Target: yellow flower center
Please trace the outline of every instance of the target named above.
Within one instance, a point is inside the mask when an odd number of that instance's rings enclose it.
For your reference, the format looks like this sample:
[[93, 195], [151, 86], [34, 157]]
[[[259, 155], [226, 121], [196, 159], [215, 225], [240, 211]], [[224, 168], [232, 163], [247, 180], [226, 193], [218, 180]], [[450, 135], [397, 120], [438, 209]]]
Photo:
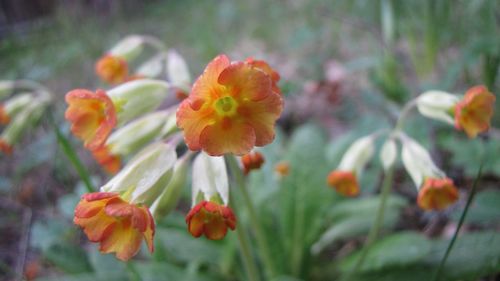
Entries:
[[235, 114], [236, 112], [237, 106], [237, 102], [230, 96], [226, 96], [218, 99], [215, 103], [215, 108], [218, 114], [222, 116], [231, 116]]

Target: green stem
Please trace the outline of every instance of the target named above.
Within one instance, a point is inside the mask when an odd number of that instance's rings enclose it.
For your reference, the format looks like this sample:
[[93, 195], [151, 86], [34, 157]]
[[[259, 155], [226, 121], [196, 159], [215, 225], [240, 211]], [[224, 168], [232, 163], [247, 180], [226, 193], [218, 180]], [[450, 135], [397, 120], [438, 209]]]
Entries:
[[402, 130], [404, 123], [412, 109], [417, 105], [417, 101], [418, 100], [414, 99], [405, 104], [405, 105], [401, 111], [396, 124], [394, 128], [394, 131], [398, 131]]
[[54, 120], [54, 118], [50, 112], [49, 114], [49, 119], [52, 126], [56, 135], [57, 140], [60, 146], [67, 157], [76, 170], [84, 184], [89, 193], [96, 191], [92, 183], [89, 175], [84, 166], [80, 160], [76, 152], [69, 141], [62, 133], [57, 125]]
[[442, 259], [437, 270], [436, 271], [432, 280], [435, 281], [439, 280], [439, 278], [450, 253], [453, 247], [458, 236], [458, 234], [464, 222], [470, 206], [473, 200], [477, 186], [477, 184], [481, 176], [483, 167], [484, 161], [480, 165], [477, 175], [475, 179], [469, 196], [456, 228], [453, 236], [449, 243], [447, 248], [445, 254]]
[[394, 174], [394, 164], [387, 169], [384, 179], [381, 194], [381, 198], [374, 223], [367, 237], [366, 241], [359, 258], [353, 268], [342, 280], [346, 281], [356, 274], [362, 266], [367, 254], [370, 247], [375, 241], [383, 225], [385, 209], [392, 185]]
[[249, 281], [258, 281], [259, 279], [258, 270], [254, 259], [251, 253], [248, 236], [245, 231], [241, 226], [237, 226], [236, 231], [241, 251], [241, 256], [247, 273]]
[[276, 276], [276, 273], [274, 264], [267, 241], [263, 231], [252, 201], [245, 184], [244, 177], [242, 172], [238, 165], [236, 158], [228, 155], [226, 158], [231, 172], [234, 176], [241, 192], [245, 204], [248, 210], [251, 226], [255, 233], [256, 238], [260, 253], [262, 256], [262, 261], [265, 266], [266, 272], [267, 280], [269, 280]]

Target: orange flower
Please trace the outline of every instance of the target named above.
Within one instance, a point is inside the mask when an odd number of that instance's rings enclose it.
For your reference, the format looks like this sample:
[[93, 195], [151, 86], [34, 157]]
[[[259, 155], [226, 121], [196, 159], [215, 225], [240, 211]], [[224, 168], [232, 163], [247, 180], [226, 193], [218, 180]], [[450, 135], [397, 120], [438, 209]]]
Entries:
[[274, 124], [281, 114], [283, 107], [283, 101], [280, 95], [272, 90], [272, 79], [269, 75], [248, 63], [240, 62], [231, 63], [228, 57], [224, 55], [220, 55], [209, 63], [204, 72], [194, 84], [190, 96], [180, 104], [177, 113], [177, 126], [184, 130], [184, 135], [187, 146], [192, 150], [203, 150], [211, 156], [217, 156], [229, 153], [240, 155], [246, 154], [255, 146], [263, 146], [272, 142], [274, 138]]
[[154, 221], [148, 209], [144, 206], [138, 206], [127, 202], [120, 198], [118, 193], [104, 192], [96, 192], [83, 195], [81, 200], [75, 208], [74, 219], [74, 223], [82, 228], [90, 241], [100, 243], [100, 251], [103, 253], [110, 253], [115, 252], [117, 258], [123, 261], [129, 260], [133, 256], [139, 251], [142, 239], [146, 241], [150, 252], [153, 252], [153, 238], [155, 230], [155, 226]]
[[251, 152], [242, 156], [241, 158], [241, 162], [243, 166], [243, 170], [245, 175], [247, 175], [250, 171], [251, 170], [256, 169], [260, 169], [260, 168], [265, 161], [264, 157], [263, 156], [260, 152], [254, 151], [256, 152]]
[[5, 110], [5, 108], [1, 103], [0, 106], [0, 123], [1, 125], [5, 125], [9, 123], [10, 122], [10, 118], [8, 114]]
[[120, 57], [107, 54], [100, 58], [97, 62], [95, 66], [95, 70], [97, 75], [104, 81], [110, 84], [118, 84], [126, 81], [128, 74], [128, 65], [125, 59]]
[[120, 170], [121, 166], [121, 159], [119, 155], [114, 155], [112, 154], [107, 146], [101, 146], [91, 151], [94, 158], [106, 171], [107, 172], [111, 174], [115, 174]]
[[2, 139], [0, 139], [0, 151], [8, 155], [12, 154], [13, 150], [13, 147], [4, 140]]
[[455, 107], [455, 127], [459, 130], [464, 130], [470, 138], [474, 138], [479, 133], [487, 131], [490, 126], [490, 120], [493, 114], [494, 103], [496, 98], [493, 94], [489, 92], [487, 88], [483, 86], [475, 86], [467, 91], [464, 97]]
[[274, 168], [278, 175], [283, 176], [281, 177], [288, 175], [289, 173], [290, 168], [288, 162], [283, 161], [276, 164]]
[[271, 77], [272, 81], [272, 85], [273, 91], [277, 92], [277, 93], [281, 94], [281, 90], [280, 89], [277, 85], [280, 79], [280, 77], [279, 73], [274, 70], [268, 63], [263, 60], [255, 60], [251, 57], [246, 59], [246, 62], [252, 66], [264, 72]]
[[459, 196], [457, 188], [454, 185], [451, 179], [447, 178], [427, 178], [419, 191], [418, 198], [417, 202], [420, 207], [425, 210], [440, 210], [444, 209], [457, 201]]
[[228, 227], [233, 231], [236, 227], [236, 218], [233, 212], [229, 207], [208, 201], [202, 201], [192, 208], [186, 217], [186, 222], [188, 225], [188, 231], [195, 237], [200, 237], [203, 233], [208, 239], [215, 240], [219, 240], [225, 237]]
[[345, 196], [353, 197], [359, 195], [360, 191], [359, 185], [356, 178], [354, 173], [349, 171], [333, 170], [327, 177], [327, 181], [328, 185], [336, 189], [337, 192]]
[[65, 114], [66, 119], [71, 122], [71, 129], [72, 133], [83, 141], [86, 148], [93, 149], [100, 147], [105, 142], [111, 131], [115, 126], [117, 122], [115, 108], [111, 100], [103, 90], [98, 90], [94, 93], [90, 91], [82, 89], [77, 89], [69, 92], [66, 96], [66, 101], [69, 106]]

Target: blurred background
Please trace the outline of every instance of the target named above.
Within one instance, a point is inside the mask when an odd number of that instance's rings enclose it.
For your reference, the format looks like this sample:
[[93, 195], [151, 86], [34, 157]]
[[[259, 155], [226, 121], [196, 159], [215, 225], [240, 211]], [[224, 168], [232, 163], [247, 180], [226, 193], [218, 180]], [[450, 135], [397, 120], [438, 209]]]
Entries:
[[[118, 40], [129, 34], [148, 34], [158, 37], [169, 48], [174, 48], [186, 59], [193, 77], [197, 77], [216, 54], [225, 53], [236, 61], [250, 56], [268, 61], [281, 75], [280, 85], [286, 97], [285, 113], [280, 121], [280, 133], [276, 144], [266, 149], [269, 159], [264, 176], [250, 176], [251, 187], [262, 183], [284, 185], [267, 179], [273, 178], [272, 163], [294, 155], [302, 156], [303, 150], [322, 159], [306, 158], [313, 167], [324, 166], [301, 176], [305, 186], [315, 185], [327, 191], [324, 177], [335, 165], [348, 144], [357, 137], [388, 126], [395, 120], [399, 108], [412, 98], [428, 89], [438, 89], [462, 95], [471, 86], [484, 84], [494, 93], [500, 93], [500, 2], [496, 0], [349, 0], [330, 1], [324, 0], [231, 1], [167, 0], [0, 0], [0, 80], [29, 79], [38, 81], [55, 93], [54, 118], [64, 132], [68, 132], [68, 126], [64, 120], [64, 94], [75, 88], [107, 88], [94, 74], [94, 63]], [[0, 280], [51, 280], [126, 280], [120, 273], [125, 267], [109, 256], [100, 256], [95, 247], [82, 247], [81, 233], [71, 222], [73, 209], [83, 189], [77, 175], [58, 146], [48, 120], [43, 119], [39, 128], [29, 133], [11, 156], [0, 155]], [[500, 145], [496, 128], [487, 136], [471, 141], [445, 125], [428, 121], [415, 115], [408, 123], [407, 132], [430, 148], [436, 161], [465, 193], [475, 177], [482, 155], [489, 155], [480, 191], [488, 193], [480, 196], [468, 228], [489, 231], [483, 240], [472, 241], [479, 252], [489, 248], [489, 241], [499, 249], [500, 183]], [[167, 268], [154, 263], [142, 264], [143, 280], [231, 280], [231, 267], [215, 270], [215, 276], [191, 273], [210, 271], [211, 252], [227, 253], [226, 248], [234, 249], [234, 239], [224, 244], [191, 239], [190, 234], [168, 228], [184, 228], [182, 203], [179, 211], [163, 223], [166, 230], [157, 235], [165, 241], [154, 260], [172, 262]], [[418, 231], [429, 237], [449, 237], [459, 215], [460, 206], [443, 214], [425, 215], [416, 208], [414, 187], [403, 170], [396, 174], [395, 192], [410, 200], [394, 219], [393, 229]], [[304, 280], [332, 280], [329, 261], [348, 245], [358, 245], [359, 240], [340, 236], [321, 255], [304, 254], [303, 269], [289, 275]], [[464, 280], [498, 280], [500, 253], [494, 252], [478, 258], [477, 267], [464, 267], [470, 271], [450, 276], [467, 276]], [[72, 140], [97, 185], [109, 179], [78, 141]], [[374, 192], [379, 187], [380, 175], [373, 166], [363, 179], [366, 193]], [[500, 104], [497, 100], [492, 126], [500, 126]], [[272, 194], [263, 190], [257, 191], [260, 204], [265, 204]], [[311, 239], [311, 246], [329, 226], [321, 225], [316, 236]], [[190, 279], [167, 279], [186, 272], [191, 272]], [[193, 252], [204, 252], [195, 259], [189, 254]], [[183, 205], [189, 204], [187, 187]], [[309, 141], [307, 136], [317, 137], [318, 141]], [[465, 264], [470, 264], [468, 259], [457, 259]]]

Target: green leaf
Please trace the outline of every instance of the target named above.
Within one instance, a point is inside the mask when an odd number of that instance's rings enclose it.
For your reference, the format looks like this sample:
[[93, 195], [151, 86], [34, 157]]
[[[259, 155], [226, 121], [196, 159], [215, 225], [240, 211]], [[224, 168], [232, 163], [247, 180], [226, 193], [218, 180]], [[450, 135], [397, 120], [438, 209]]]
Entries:
[[[157, 242], [163, 244], [168, 255], [173, 257], [176, 260], [183, 262], [198, 261], [210, 264], [216, 264], [220, 258], [220, 249], [217, 245], [217, 242], [210, 241], [204, 238], [194, 239], [186, 229], [182, 230], [162, 228], [156, 230]], [[231, 233], [227, 234], [231, 236]]]
[[[368, 251], [366, 258], [360, 271], [375, 271], [390, 267], [401, 267], [417, 263], [425, 258], [431, 252], [431, 242], [424, 236], [415, 232], [402, 232], [386, 237], [372, 245]], [[339, 267], [343, 272], [351, 269], [358, 259], [361, 253], [360, 250], [350, 255], [340, 262]]]
[[[480, 192], [476, 195], [474, 200], [468, 212], [466, 219], [466, 223], [472, 223], [484, 225], [493, 224], [498, 223], [498, 218], [500, 218], [500, 191], [491, 189]], [[452, 215], [452, 218], [457, 221], [459, 218], [461, 213], [461, 209], [457, 209]]]
[[[452, 250], [451, 251], [443, 270], [443, 275], [445, 280], [476, 280], [480, 277], [500, 272], [500, 233], [491, 231], [486, 232], [470, 233], [458, 237]], [[443, 256], [449, 243], [447, 239], [433, 241], [433, 248], [427, 262], [437, 267]]]

